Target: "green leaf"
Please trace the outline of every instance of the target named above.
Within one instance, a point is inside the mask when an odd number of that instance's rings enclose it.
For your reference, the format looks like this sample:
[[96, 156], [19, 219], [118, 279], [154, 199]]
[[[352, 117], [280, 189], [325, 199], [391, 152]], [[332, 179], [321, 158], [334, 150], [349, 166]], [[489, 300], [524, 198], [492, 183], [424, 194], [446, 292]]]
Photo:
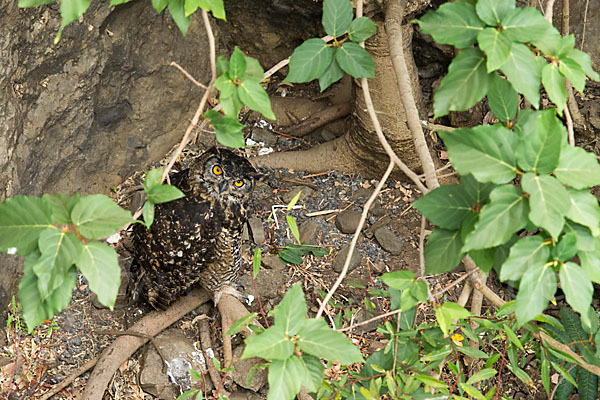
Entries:
[[595, 81], [600, 81], [600, 75], [593, 69], [590, 55], [584, 52], [577, 49], [570, 49], [563, 55], [565, 56], [561, 55], [561, 60], [568, 58], [576, 62], [583, 70], [586, 74], [591, 79]]
[[458, 48], [465, 48], [474, 44], [478, 33], [483, 30], [485, 25], [478, 17], [475, 11], [475, 7], [470, 2], [449, 2], [441, 5], [436, 11], [430, 11], [417, 21], [423, 33], [431, 35], [437, 43], [453, 45]]
[[306, 367], [301, 358], [293, 356], [288, 358], [274, 361], [269, 368], [268, 377], [269, 390], [267, 396], [267, 400], [293, 400], [300, 390], [302, 383], [304, 383], [304, 379], [308, 374]]
[[295, 220], [292, 216], [286, 215], [286, 220], [292, 234], [298, 243], [299, 244], [301, 244], [300, 239], [300, 235], [298, 227]]
[[176, 400], [189, 400], [196, 395], [200, 391], [197, 389], [191, 389], [186, 391], [179, 396], [178, 396]]
[[43, 231], [48, 228], [53, 228], [52, 209], [48, 203], [39, 197], [18, 195], [11, 197], [0, 203], [0, 249], [5, 248], [16, 248], [16, 254], [22, 256], [28, 255], [36, 249], [39, 235]]
[[148, 192], [148, 201], [149, 201], [155, 204], [159, 204], [175, 200], [186, 196], [181, 190], [174, 186], [167, 184], [162, 185], [156, 185], [150, 188]]
[[580, 251], [578, 254], [581, 264], [581, 266], [585, 273], [593, 282], [600, 283], [600, 248], [593, 251]]
[[275, 321], [275, 324], [281, 326], [285, 334], [290, 337], [296, 335], [301, 327], [303, 322], [306, 318], [307, 312], [307, 308], [302, 289], [300, 283], [296, 283], [292, 287], [285, 295], [279, 304], [275, 307], [273, 312]]
[[19, 283], [19, 289], [18, 296], [23, 308], [23, 317], [31, 334], [34, 328], [48, 318], [46, 311], [38, 291], [38, 280], [33, 270], [33, 266], [37, 261], [40, 255], [36, 253], [32, 253], [25, 259], [24, 273]]
[[568, 372], [561, 366], [557, 363], [551, 361], [552, 365], [556, 371], [558, 371], [566, 380], [576, 387], [577, 387], [577, 384], [569, 372]]
[[246, 59], [242, 51], [236, 46], [235, 46], [234, 50], [230, 58], [229, 63], [229, 68], [228, 72], [229, 76], [232, 80], [240, 79], [244, 76], [247, 66]]
[[349, 28], [349, 39], [355, 42], [362, 42], [366, 40], [376, 33], [376, 25], [372, 20], [367, 17], [360, 17], [352, 21]]
[[565, 216], [575, 222], [576, 222], [589, 228], [593, 236], [597, 236], [600, 235], [600, 208], [598, 205], [598, 201], [595, 196], [590, 193], [586, 190], [578, 191], [572, 189], [568, 189], [569, 199], [571, 205]]
[[541, 376], [543, 385], [546, 392], [549, 397], [550, 394], [550, 380], [549, 369], [549, 365], [548, 361], [546, 357], [544, 357], [542, 361], [541, 370]]
[[144, 190], [148, 191], [153, 187], [161, 184], [162, 182], [162, 177], [163, 171], [161, 168], [157, 168], [149, 171], [148, 171], [144, 180]]
[[44, 201], [51, 205], [53, 212], [53, 218], [58, 222], [62, 224], [68, 224], [71, 222], [70, 215], [74, 206], [79, 200], [80, 196], [78, 193], [73, 196], [67, 196], [62, 194], [58, 194], [53, 195], [45, 194], [42, 197]]
[[216, 62], [217, 71], [217, 75], [220, 76], [225, 74], [228, 73], [229, 69], [229, 60], [228, 60], [223, 56], [218, 56]]
[[185, 0], [185, 13], [186, 17], [189, 16], [193, 13], [199, 8], [201, 8], [207, 11], [212, 11], [214, 17], [225, 20], [225, 12], [223, 2], [223, 0]]
[[525, 350], [522, 344], [515, 333], [506, 322], [503, 325], [503, 329], [510, 341], [522, 351], [525, 352]]
[[209, 0], [207, 1], [209, 4], [210, 10], [215, 18], [226, 20], [226, 16], [225, 11], [224, 4], [223, 0]]
[[316, 392], [318, 391], [325, 376], [324, 373], [324, 367], [319, 357], [316, 357], [309, 354], [303, 354], [302, 359], [307, 369], [307, 380], [303, 382], [303, 385], [312, 392]]
[[338, 63], [335, 58], [334, 58], [323, 74], [319, 78], [319, 82], [321, 93], [332, 84], [336, 82], [341, 79], [344, 75], [344, 71], [340, 67]]
[[110, 2], [110, 6], [113, 6], [127, 3], [132, 1], [134, 0], [111, 0]]
[[562, 290], [565, 293], [566, 299], [569, 304], [573, 309], [581, 314], [582, 322], [589, 325], [589, 318], [587, 313], [592, 300], [593, 290], [593, 285], [589, 277], [581, 267], [574, 263], [570, 262], [566, 262], [560, 266], [559, 276]]
[[170, 0], [152, 0], [152, 4], [155, 10], [160, 14], [167, 6]]
[[76, 268], [68, 268], [63, 277], [62, 283], [50, 296], [44, 304], [49, 319], [50, 318], [58, 313], [63, 309], [68, 306], [71, 300], [73, 291], [76, 285], [78, 275]]
[[554, 28], [537, 9], [529, 7], [515, 8], [507, 13], [502, 19], [501, 23], [504, 31], [510, 40], [517, 42], [530, 42], [542, 38], [550, 33]]
[[572, 35], [563, 38], [560, 34], [557, 29], [551, 29], [542, 37], [532, 41], [531, 44], [541, 51], [541, 53], [547, 56], [553, 56], [557, 58], [560, 54], [562, 54], [570, 48], [574, 48], [574, 36]]
[[510, 239], [513, 233], [518, 231], [526, 226], [528, 222], [527, 217], [529, 210], [529, 205], [522, 191], [518, 188], [512, 185], [504, 185], [496, 188], [490, 193], [490, 202], [483, 207], [481, 211], [479, 220], [475, 226], [475, 230], [466, 238], [463, 251], [493, 247], [503, 244]]
[[577, 235], [573, 232], [567, 232], [562, 236], [560, 240], [554, 248], [552, 254], [552, 256], [562, 262], [566, 261], [572, 258], [576, 254], [577, 250], [576, 244], [577, 240]]
[[132, 221], [131, 213], [121, 208], [111, 199], [107, 196], [99, 194], [95, 194], [82, 197], [74, 207], [71, 216], [73, 223], [79, 232], [85, 237], [91, 239], [101, 239], [114, 233], [128, 223]]
[[221, 75], [215, 80], [214, 84], [215, 88], [220, 91], [219, 98], [224, 99], [231, 97], [236, 90], [236, 86], [232, 81], [227, 75]]
[[357, 347], [342, 333], [331, 330], [327, 325], [323, 319], [305, 319], [301, 325], [300, 329], [297, 334], [298, 335], [297, 344], [301, 350], [312, 355], [332, 361], [338, 361], [345, 365], [363, 361], [361, 354]]
[[490, 356], [489, 355], [482, 351], [478, 349], [468, 346], [457, 346], [456, 349], [460, 352], [466, 355], [471, 358], [477, 358], [486, 359]]
[[467, 193], [462, 186], [454, 185], [442, 185], [428, 193], [423, 197], [412, 203], [414, 207], [418, 210], [429, 220], [434, 224], [442, 228], [452, 230], [460, 227], [465, 217], [471, 212], [473, 204]]
[[61, 0], [60, 5], [60, 11], [62, 19], [61, 24], [61, 29], [77, 19], [86, 11], [90, 4], [90, 0]]
[[[441, 117], [447, 115], [449, 111], [463, 111], [468, 109], [473, 106], [478, 102], [487, 94], [490, 77], [485, 67], [486, 60], [484, 55], [479, 49], [471, 48], [461, 50], [457, 56], [453, 59], [449, 67], [447, 75], [443, 78], [440, 86], [434, 95], [434, 118]], [[446, 3], [449, 4], [458, 4], [456, 3]]]
[[324, 40], [317, 38], [307, 40], [295, 49], [290, 57], [289, 72], [285, 81], [298, 83], [311, 81], [320, 77], [326, 70], [334, 58], [336, 52], [334, 48], [328, 46]]
[[526, 171], [532, 171], [539, 174], [545, 174], [553, 172], [558, 165], [561, 150], [561, 146], [566, 136], [565, 128], [555, 115], [554, 109], [548, 109], [548, 110], [524, 113], [521, 113], [519, 117], [516, 130], [520, 132], [520, 139], [519, 144], [516, 150], [516, 156], [519, 167]]
[[435, 274], [444, 273], [450, 271], [456, 267], [464, 254], [461, 250], [463, 244], [459, 230], [451, 231], [440, 229], [435, 229], [430, 235], [424, 250], [424, 255], [426, 263], [426, 270], [427, 274]]
[[226, 333], [227, 335], [232, 336], [237, 334], [243, 330], [245, 328], [251, 323], [252, 323], [258, 314], [256, 313], [252, 313], [240, 318], [235, 322], [234, 322]]
[[264, 79], [264, 71], [262, 67], [257, 59], [252, 57], [246, 56], [246, 69], [244, 79], [246, 81], [250, 80], [259, 83]]
[[495, 185], [488, 183], [482, 183], [478, 181], [470, 174], [462, 174], [461, 177], [461, 184], [464, 189], [469, 197], [471, 204], [476, 205], [481, 205], [488, 201], [490, 192], [494, 189]]
[[33, 266], [33, 270], [38, 278], [38, 289], [42, 300], [44, 301], [57, 289], [63, 284], [64, 279], [72, 265], [77, 262], [82, 250], [82, 246], [80, 241], [75, 234], [62, 231], [62, 230], [48, 228], [40, 233], [38, 246], [42, 255]]
[[88, 281], [90, 289], [96, 294], [100, 303], [112, 310], [115, 302], [120, 283], [120, 268], [118, 262], [118, 257], [114, 249], [104, 243], [98, 242], [90, 242], [82, 246], [83, 250], [77, 263], [77, 266]]
[[246, 146], [242, 132], [244, 125], [240, 123], [236, 117], [228, 117], [230, 116], [223, 117], [217, 112], [213, 110], [207, 110], [204, 115], [211, 123], [215, 129], [216, 139], [222, 144], [229, 147], [236, 148]]
[[386, 273], [381, 276], [381, 280], [390, 287], [397, 290], [404, 290], [410, 287], [414, 283], [415, 277], [413, 272], [406, 270], [397, 271]]
[[283, 326], [277, 323], [259, 334], [251, 335], [245, 340], [246, 346], [242, 355], [242, 359], [254, 357], [259, 357], [268, 360], [284, 360], [293, 355], [294, 345], [288, 337], [287, 339]]
[[551, 266], [546, 266], [542, 263], [531, 266], [523, 275], [517, 295], [515, 306], [515, 312], [519, 325], [522, 325], [536, 317], [543, 312], [556, 291], [557, 285], [555, 273]]
[[567, 96], [565, 85], [565, 78], [560, 72], [558, 66], [552, 63], [548, 63], [542, 70], [542, 82], [550, 99], [557, 107], [558, 112], [562, 115], [566, 102]]
[[352, 6], [349, 0], [323, 0], [323, 10], [322, 23], [326, 33], [333, 36], [338, 37], [347, 32], [351, 24], [353, 17], [353, 13]]
[[530, 195], [529, 200], [530, 207], [529, 218], [534, 224], [545, 229], [556, 239], [562, 231], [564, 224], [564, 217], [569, 211], [570, 205], [569, 194], [563, 185], [558, 182], [554, 177], [546, 175], [537, 176], [531, 173], [526, 173], [522, 179], [522, 188]]
[[479, 400], [486, 400], [486, 398], [478, 389], [473, 386], [460, 382], [459, 387], [472, 397]]
[[290, 201], [287, 205], [286, 208], [287, 212], [288, 211], [292, 210], [297, 203], [299, 199], [302, 192], [302, 190], [299, 190]]
[[151, 226], [154, 220], [155, 214], [155, 204], [150, 201], [146, 201], [143, 207], [143, 211], [142, 216], [143, 214], [144, 225], [148, 228]]
[[356, 78], [374, 78], [374, 63], [370, 54], [363, 48], [357, 44], [352, 42], [345, 42], [335, 53], [335, 59], [343, 71]]
[[476, 10], [478, 17], [487, 24], [491, 26], [498, 26], [500, 22], [508, 13], [515, 9], [515, 0], [478, 0], [476, 6]]
[[515, 155], [518, 138], [514, 133], [499, 124], [493, 125], [482, 125], [472, 128], [460, 128], [450, 132], [439, 132], [447, 147], [449, 157], [455, 168], [461, 175], [471, 174], [480, 182], [490, 182], [498, 184], [510, 182], [515, 176], [517, 171]]
[[299, 265], [303, 263], [302, 255], [304, 255], [299, 250], [295, 249], [288, 248], [284, 248], [279, 251], [278, 255], [281, 260], [285, 263], [291, 263], [289, 264]]
[[260, 112], [267, 118], [272, 120], [276, 119], [275, 115], [272, 110], [268, 94], [260, 84], [252, 80], [245, 80], [238, 87], [238, 93], [240, 100], [252, 110]]
[[184, 36], [186, 35], [191, 20], [191, 16], [186, 16], [185, 12], [184, 5], [185, 0], [169, 0], [168, 9], [174, 21]]
[[237, 118], [238, 115], [243, 105], [239, 98], [237, 88], [236, 89], [231, 97], [220, 99], [220, 103], [222, 107], [224, 114], [228, 117]]
[[540, 87], [541, 73], [539, 65], [536, 58], [528, 47], [520, 43], [512, 43], [511, 52], [508, 59], [501, 68], [502, 72], [506, 75], [509, 81], [517, 92], [522, 93], [533, 106], [537, 109], [539, 105], [540, 95]]
[[502, 78], [497, 74], [494, 74], [489, 87], [487, 95], [488, 99], [488, 103], [494, 114], [501, 122], [506, 122], [515, 118], [518, 106], [518, 93], [513, 88], [511, 84], [506, 80]]
[[581, 66], [575, 61], [567, 57], [560, 60], [559, 69], [560, 73], [568, 79], [576, 90], [583, 94], [585, 87], [586, 79], [586, 75]]
[[500, 68], [507, 61], [511, 51], [512, 41], [508, 39], [503, 31], [500, 31], [494, 28], [486, 28], [478, 34], [477, 38], [480, 49], [485, 52], [487, 60], [486, 64], [487, 72], [491, 72]]
[[576, 189], [583, 189], [600, 184], [600, 166], [594, 154], [586, 151], [582, 148], [575, 146], [571, 146], [564, 142], [561, 151], [558, 166], [553, 172], [557, 179], [562, 183]]
[[528, 236], [520, 239], [510, 248], [510, 252], [508, 257], [501, 268], [500, 275], [500, 280], [503, 281], [511, 280], [516, 281], [520, 279], [526, 271], [530, 269], [533, 265], [546, 264], [550, 255], [549, 245], [544, 243], [544, 239], [539, 235], [534, 236]]
[[40, 6], [41, 5], [48, 4], [53, 2], [56, 0], [18, 0], [18, 7], [23, 8]]
[[253, 260], [253, 268], [252, 275], [253, 273], [253, 278], [256, 279], [260, 269], [262, 254], [262, 250], [258, 247], [254, 249]]

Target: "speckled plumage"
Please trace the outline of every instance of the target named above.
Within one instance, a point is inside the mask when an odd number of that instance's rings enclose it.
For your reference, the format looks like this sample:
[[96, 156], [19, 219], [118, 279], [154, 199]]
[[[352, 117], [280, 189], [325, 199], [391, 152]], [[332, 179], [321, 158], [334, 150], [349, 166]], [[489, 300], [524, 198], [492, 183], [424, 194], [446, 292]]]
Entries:
[[181, 189], [186, 197], [170, 202], [156, 205], [154, 222], [149, 230], [140, 224], [135, 225], [133, 232], [133, 250], [136, 267], [133, 271], [141, 293], [155, 309], [165, 309], [194, 285], [199, 284], [214, 294], [217, 302], [221, 290], [236, 282], [240, 268], [240, 258], [241, 234], [248, 215], [247, 201], [254, 185], [255, 170], [247, 160], [230, 151], [213, 147], [192, 163], [189, 168], [172, 176], [171, 183]]

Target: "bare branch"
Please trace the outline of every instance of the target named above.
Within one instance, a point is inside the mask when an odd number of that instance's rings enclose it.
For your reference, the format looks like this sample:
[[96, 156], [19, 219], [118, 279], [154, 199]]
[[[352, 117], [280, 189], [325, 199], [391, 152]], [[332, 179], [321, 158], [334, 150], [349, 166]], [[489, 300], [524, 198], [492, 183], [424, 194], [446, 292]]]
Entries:
[[209, 88], [203, 84], [199, 82], [188, 73], [185, 69], [175, 62], [174, 61], [170, 63], [170, 65], [175, 67], [181, 72], [191, 81], [196, 85], [206, 90]]

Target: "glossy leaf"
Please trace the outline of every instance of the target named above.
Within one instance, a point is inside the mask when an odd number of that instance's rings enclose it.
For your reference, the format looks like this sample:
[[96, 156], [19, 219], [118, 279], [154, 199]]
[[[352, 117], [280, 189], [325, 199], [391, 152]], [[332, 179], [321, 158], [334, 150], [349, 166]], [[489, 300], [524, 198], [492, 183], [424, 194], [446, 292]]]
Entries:
[[305, 319], [302, 323], [298, 335], [297, 344], [302, 351], [318, 357], [327, 359], [333, 361], [338, 361], [345, 365], [363, 361], [362, 355], [356, 346], [342, 333], [331, 330], [323, 319]]
[[486, 62], [487, 72], [491, 72], [500, 68], [507, 61], [511, 51], [512, 41], [506, 37], [503, 31], [492, 28], [486, 28], [478, 34], [477, 38], [480, 50], [483, 50], [486, 55]]
[[548, 63], [542, 70], [542, 83], [550, 99], [557, 107], [558, 112], [562, 115], [566, 102], [567, 96], [565, 85], [565, 78], [560, 72], [558, 66], [551, 63]]
[[226, 333], [231, 336], [235, 335], [245, 329], [248, 325], [254, 321], [258, 314], [256, 313], [251, 313], [247, 315], [238, 319], [238, 320], [233, 323]]
[[157, 13], [161, 13], [167, 6], [169, 2], [169, 0], [152, 0], [152, 4]]
[[42, 197], [44, 201], [51, 205], [53, 213], [53, 218], [58, 222], [62, 224], [68, 224], [72, 221], [70, 216], [73, 208], [80, 198], [80, 196], [77, 192], [77, 194], [73, 196], [68, 196], [61, 194], [57, 194], [53, 195], [45, 194]]
[[584, 251], [577, 253], [581, 263], [581, 267], [590, 280], [596, 283], [600, 283], [600, 247], [591, 251]]
[[293, 400], [300, 390], [301, 385], [305, 380], [308, 374], [306, 367], [301, 358], [293, 356], [288, 358], [273, 361], [269, 368], [268, 376], [269, 390], [267, 396], [267, 400]]
[[349, 39], [355, 42], [362, 42], [366, 40], [376, 33], [376, 25], [372, 20], [367, 17], [360, 17], [352, 21], [349, 28]]
[[60, 5], [60, 11], [62, 19], [61, 24], [61, 29], [77, 19], [87, 10], [90, 4], [90, 0], [61, 0]]
[[434, 224], [442, 228], [451, 230], [459, 228], [462, 224], [463, 220], [471, 211], [473, 204], [465, 191], [461, 186], [455, 185], [442, 185], [429, 192], [423, 197], [412, 203], [414, 207], [418, 210], [429, 220]]
[[236, 90], [236, 86], [232, 81], [227, 75], [221, 75], [215, 80], [214, 85], [216, 89], [220, 91], [219, 98], [224, 99], [231, 97]]
[[406, 270], [402, 270], [398, 271], [395, 271], [383, 274], [381, 277], [381, 280], [390, 287], [397, 290], [403, 290], [407, 289], [414, 283], [415, 279], [414, 273], [410, 271]]
[[545, 264], [548, 260], [550, 253], [549, 246], [539, 234], [534, 236], [529, 236], [519, 239], [510, 249], [509, 256], [501, 267], [500, 276], [501, 281], [506, 281], [508, 280], [517, 281], [534, 265]]
[[482, 183], [478, 181], [470, 174], [461, 175], [461, 185], [464, 189], [470, 199], [471, 204], [476, 204], [481, 205], [485, 203], [489, 198], [490, 192], [494, 189], [495, 185], [488, 183]]
[[79, 232], [85, 237], [91, 239], [100, 239], [108, 236], [114, 233], [132, 220], [131, 213], [118, 206], [114, 201], [107, 196], [99, 194], [95, 194], [82, 197], [74, 207], [71, 216], [73, 223]]
[[260, 62], [255, 58], [246, 56], [246, 70], [244, 76], [244, 80], [246, 81], [250, 80], [259, 83], [264, 79], [264, 70], [260, 64]]
[[184, 36], [186, 35], [191, 20], [191, 16], [186, 16], [185, 11], [184, 4], [185, 0], [169, 0], [168, 9], [174, 21]]
[[244, 125], [240, 123], [236, 117], [228, 117], [230, 116], [223, 117], [217, 112], [213, 110], [207, 110], [204, 115], [211, 123], [215, 129], [216, 139], [222, 144], [226, 146], [236, 148], [243, 147], [245, 144], [244, 138], [242, 132]]
[[186, 196], [181, 190], [174, 186], [167, 184], [161, 185], [156, 185], [152, 187], [148, 191], [148, 200], [155, 204], [159, 204], [175, 200]]
[[478, 126], [470, 129], [460, 128], [450, 132], [439, 132], [447, 147], [449, 157], [455, 168], [461, 175], [471, 174], [480, 182], [490, 182], [498, 184], [509, 182], [515, 177], [517, 172], [515, 154], [518, 138], [515, 134], [503, 126], [498, 124]]
[[456, 267], [464, 254], [461, 250], [463, 244], [458, 230], [453, 231], [449, 231], [441, 229], [435, 229], [430, 235], [424, 250], [424, 254], [426, 265], [426, 274], [435, 274], [444, 273], [450, 271]]
[[324, 367], [319, 357], [316, 357], [309, 354], [303, 354], [302, 359], [308, 371], [307, 380], [301, 383], [312, 392], [317, 392], [321, 385], [325, 376], [324, 373]]
[[[220, 99], [220, 103], [222, 107], [224, 114], [228, 117], [237, 118], [238, 115], [243, 105], [239, 98], [236, 88], [231, 97]], [[206, 117], [206, 112], [205, 115]]]
[[49, 228], [53, 228], [53, 224], [52, 215], [53, 211], [50, 205], [40, 197], [18, 195], [8, 198], [0, 203], [0, 249], [5, 248], [16, 248], [16, 255], [24, 256], [34, 251], [37, 247], [38, 238], [41, 232]]
[[322, 23], [326, 33], [333, 36], [339, 37], [348, 31], [353, 18], [353, 13], [352, 6], [349, 0], [323, 0], [323, 10]]
[[518, 106], [518, 93], [513, 88], [511, 84], [506, 80], [502, 78], [497, 74], [494, 74], [489, 87], [487, 95], [488, 99], [488, 103], [494, 114], [501, 122], [506, 122], [515, 118]]
[[577, 49], [570, 49], [562, 56], [561, 54], [561, 60], [568, 58], [578, 63], [586, 74], [591, 79], [595, 81], [600, 81], [600, 75], [593, 69], [590, 55], [584, 52]]
[[532, 171], [539, 174], [547, 174], [553, 172], [558, 165], [562, 144], [565, 140], [566, 136], [565, 128], [555, 115], [554, 109], [523, 113], [520, 114], [515, 131], [520, 132], [520, 137], [519, 144], [516, 150], [516, 156], [519, 167], [526, 171]]
[[575, 61], [569, 58], [565, 58], [560, 60], [559, 69], [560, 73], [568, 79], [576, 90], [583, 94], [585, 87], [586, 79], [586, 75], [581, 66]]
[[576, 242], [577, 244], [577, 238], [575, 232], [566, 232], [560, 239], [560, 240], [554, 248], [552, 252], [552, 257], [559, 260], [559, 261], [564, 262], [570, 259], [574, 256], [577, 251]]
[[193, 13], [199, 8], [201, 8], [212, 13], [214, 17], [225, 20], [225, 12], [224, 7], [223, 0], [185, 0], [185, 15], [189, 16]]
[[540, 95], [540, 89], [541, 73], [539, 65], [530, 49], [526, 46], [520, 43], [512, 43], [511, 52], [507, 60], [501, 68], [502, 72], [506, 75], [509, 81], [517, 92], [522, 93], [533, 106], [537, 109], [539, 105]]
[[283, 325], [276, 324], [259, 334], [251, 335], [245, 340], [246, 346], [242, 355], [242, 359], [254, 357], [259, 357], [268, 360], [285, 360], [293, 354], [294, 345], [289, 338], [286, 337]]
[[582, 268], [576, 264], [571, 262], [568, 262], [561, 265], [559, 273], [561, 288], [565, 294], [567, 302], [573, 309], [581, 314], [581, 318], [583, 323], [589, 322], [589, 318], [587, 314], [589, 308], [592, 300], [593, 290], [593, 286], [590, 279]]
[[229, 63], [229, 67], [228, 74], [231, 80], [242, 79], [244, 76], [246, 71], [247, 65], [246, 59], [242, 51], [236, 46], [230, 58]]
[[440, 86], [434, 95], [434, 118], [436, 118], [447, 115], [449, 111], [463, 111], [468, 109], [473, 106], [484, 97], [487, 93], [490, 77], [486, 69], [486, 59], [484, 55], [480, 50], [474, 48], [462, 49], [451, 63], [448, 70], [448, 74], [443, 78]]
[[99, 302], [112, 310], [115, 302], [120, 283], [120, 268], [118, 262], [118, 257], [114, 249], [104, 243], [98, 242], [90, 242], [83, 245], [83, 249], [77, 262], [77, 266], [88, 281], [90, 289], [97, 295]]
[[272, 110], [268, 95], [262, 86], [255, 81], [247, 80], [238, 85], [238, 94], [241, 101], [251, 109], [260, 112], [268, 119], [275, 120], [276, 118]]
[[325, 71], [319, 78], [319, 82], [321, 93], [332, 84], [336, 82], [341, 79], [344, 75], [344, 71], [340, 68], [335, 58], [334, 58], [330, 65]]
[[37, 261], [39, 257], [39, 254], [35, 253], [28, 256], [25, 261], [24, 273], [19, 283], [19, 299], [23, 308], [23, 317], [27, 325], [29, 332], [32, 332], [34, 328], [48, 318], [48, 315], [40, 298], [38, 287], [38, 279], [33, 270], [33, 266]]
[[569, 195], [564, 186], [553, 177], [546, 175], [537, 176], [531, 173], [526, 173], [522, 179], [522, 189], [530, 195], [529, 200], [530, 207], [529, 218], [533, 223], [545, 229], [556, 239], [562, 231], [564, 224], [564, 218], [569, 211], [570, 205]]
[[529, 7], [515, 8], [508, 12], [501, 21], [503, 29], [509, 39], [518, 42], [529, 42], [543, 37], [554, 28], [552, 26], [537, 9]]
[[600, 184], [600, 165], [594, 154], [586, 151], [582, 148], [575, 146], [570, 146], [565, 142], [562, 147], [558, 165], [554, 172], [557, 179], [562, 183], [576, 189], [583, 189]]
[[514, 233], [525, 227], [528, 223], [527, 214], [529, 211], [529, 206], [526, 198], [519, 188], [512, 185], [505, 185], [495, 188], [490, 194], [490, 202], [483, 207], [480, 214], [479, 220], [475, 226], [475, 230], [466, 238], [462, 251], [467, 251], [474, 249], [480, 249], [494, 247], [502, 244], [508, 241]]
[[476, 6], [476, 10], [478, 17], [487, 24], [491, 26], [498, 26], [504, 17], [515, 8], [515, 0], [478, 0]]
[[584, 190], [579, 191], [571, 189], [568, 190], [570, 205], [566, 214], [566, 217], [573, 221], [585, 226], [589, 228], [593, 236], [597, 236], [600, 235], [600, 209], [597, 198], [588, 191]]
[[345, 42], [335, 53], [335, 59], [342, 70], [355, 78], [374, 78], [374, 62], [369, 53], [363, 48], [357, 44], [352, 42]]
[[556, 275], [552, 267], [540, 263], [532, 266], [523, 274], [517, 295], [515, 306], [515, 313], [520, 326], [536, 317], [544, 311], [548, 304], [549, 300], [553, 297], [557, 287]]
[[333, 47], [329, 47], [323, 39], [316, 38], [306, 40], [306, 41], [294, 50], [290, 58], [289, 69], [289, 73], [285, 80], [288, 82], [307, 82], [320, 77], [324, 73], [331, 63], [336, 52]]
[[428, 12], [417, 21], [423, 33], [431, 35], [437, 43], [453, 45], [458, 48], [465, 48], [475, 43], [477, 34], [484, 29], [484, 24], [477, 15], [475, 10], [475, 6], [468, 2], [449, 2], [441, 5], [437, 10]]
[[307, 315], [307, 308], [302, 289], [300, 284], [296, 283], [287, 292], [282, 300], [274, 309], [273, 313], [275, 321], [275, 324], [282, 327], [284, 333], [289, 337], [296, 335]]

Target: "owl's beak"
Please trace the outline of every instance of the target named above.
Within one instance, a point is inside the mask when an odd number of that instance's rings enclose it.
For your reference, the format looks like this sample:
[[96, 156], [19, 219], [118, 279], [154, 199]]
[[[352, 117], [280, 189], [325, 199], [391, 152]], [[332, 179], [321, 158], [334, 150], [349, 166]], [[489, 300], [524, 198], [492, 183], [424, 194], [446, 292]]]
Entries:
[[222, 193], [226, 189], [228, 184], [227, 182], [223, 182], [219, 187], [219, 193]]

